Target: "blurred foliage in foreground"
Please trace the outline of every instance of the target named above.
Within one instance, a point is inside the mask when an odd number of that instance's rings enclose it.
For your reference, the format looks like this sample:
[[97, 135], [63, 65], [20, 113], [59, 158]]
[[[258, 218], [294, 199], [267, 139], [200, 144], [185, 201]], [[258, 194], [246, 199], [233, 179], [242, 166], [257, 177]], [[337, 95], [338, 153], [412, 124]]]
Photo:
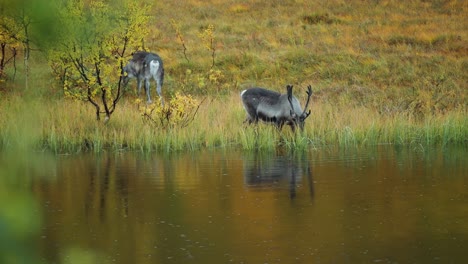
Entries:
[[2, 152], [0, 155], [0, 263], [9, 264], [26, 264], [41, 263], [37, 255], [37, 240], [40, 235], [42, 224], [42, 214], [39, 206], [34, 196], [30, 191], [31, 183], [31, 179], [30, 174], [35, 171], [34, 167], [40, 165], [40, 160], [28, 160], [29, 155], [22, 152], [11, 151], [13, 152]]

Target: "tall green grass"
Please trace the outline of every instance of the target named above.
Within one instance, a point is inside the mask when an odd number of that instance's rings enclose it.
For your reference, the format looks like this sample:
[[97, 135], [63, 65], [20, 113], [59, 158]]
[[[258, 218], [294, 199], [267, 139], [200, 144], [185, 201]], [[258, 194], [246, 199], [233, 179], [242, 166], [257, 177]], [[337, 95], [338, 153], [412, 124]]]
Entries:
[[280, 131], [270, 124], [247, 125], [243, 123], [245, 116], [238, 93], [232, 95], [205, 101], [194, 120], [188, 127], [180, 128], [176, 127], [164, 129], [145, 123], [136, 106], [130, 102], [124, 100], [109, 122], [105, 124], [94, 120], [93, 109], [85, 103], [65, 100], [56, 100], [45, 98], [29, 101], [17, 96], [11, 96], [6, 100], [0, 102], [0, 112], [4, 113], [0, 118], [1, 131], [0, 138], [0, 149], [17, 148], [41, 150], [47, 149], [57, 153], [64, 153], [88, 151], [116, 151], [167, 152], [193, 150], [204, 148], [229, 148], [249, 150], [271, 150], [280, 147], [291, 149], [302, 149], [332, 145], [348, 147], [383, 144], [416, 145], [438, 145], [467, 144], [468, 126], [468, 119], [465, 111], [457, 111], [444, 114], [431, 115], [420, 120], [406, 113], [397, 114], [390, 116], [379, 114], [374, 109], [361, 106], [350, 107], [346, 104], [333, 104], [317, 101], [311, 103], [312, 115], [307, 119], [304, 131], [293, 133], [287, 125]]

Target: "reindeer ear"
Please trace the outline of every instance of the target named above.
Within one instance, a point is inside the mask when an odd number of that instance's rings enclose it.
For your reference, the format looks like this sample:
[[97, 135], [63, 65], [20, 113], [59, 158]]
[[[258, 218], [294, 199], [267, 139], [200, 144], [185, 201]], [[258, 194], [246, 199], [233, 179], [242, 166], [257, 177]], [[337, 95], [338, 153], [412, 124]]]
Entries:
[[309, 112], [304, 112], [300, 117], [300, 119], [302, 122], [305, 121], [310, 114], [311, 112], [311, 110], [307, 111]]
[[296, 116], [297, 116], [295, 112], [291, 109], [290, 112], [291, 117], [296, 118]]

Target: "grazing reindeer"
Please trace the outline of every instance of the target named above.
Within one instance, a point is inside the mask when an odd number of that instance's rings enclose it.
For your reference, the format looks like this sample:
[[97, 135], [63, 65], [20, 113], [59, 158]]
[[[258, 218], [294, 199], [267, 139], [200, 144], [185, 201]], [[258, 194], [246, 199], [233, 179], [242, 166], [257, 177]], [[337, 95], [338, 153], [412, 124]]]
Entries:
[[287, 85], [287, 94], [280, 94], [280, 93], [262, 88], [251, 88], [241, 92], [241, 96], [242, 102], [247, 113], [247, 117], [246, 122], [250, 123], [257, 123], [259, 119], [263, 121], [275, 123], [280, 130], [285, 123], [290, 126], [294, 132], [297, 125], [302, 131], [304, 127], [304, 120], [310, 115], [311, 111], [306, 112], [312, 93], [312, 89], [310, 85], [308, 86], [307, 95], [308, 95], [305, 107], [303, 111], [297, 98], [292, 95], [292, 85]]
[[163, 98], [161, 93], [164, 77], [164, 73], [163, 62], [161, 58], [156, 54], [142, 51], [139, 51], [134, 53], [132, 58], [123, 69], [126, 74], [123, 80], [123, 84], [126, 86], [131, 78], [137, 78], [138, 84], [138, 95], [140, 94], [141, 88], [144, 80], [145, 82], [145, 89], [148, 99], [148, 103], [151, 103], [150, 92], [150, 79], [154, 78], [157, 86], [156, 89], [161, 101], [162, 105], [164, 105]]

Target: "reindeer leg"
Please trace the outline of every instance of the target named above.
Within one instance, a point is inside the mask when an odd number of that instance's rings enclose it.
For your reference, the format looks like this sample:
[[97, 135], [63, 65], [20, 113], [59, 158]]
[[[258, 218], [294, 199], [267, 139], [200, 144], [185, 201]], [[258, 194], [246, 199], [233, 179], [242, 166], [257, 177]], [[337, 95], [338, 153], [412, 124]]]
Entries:
[[150, 96], [150, 82], [149, 78], [146, 78], [145, 81], [145, 92], [146, 90], [148, 101], [147, 99], [148, 104], [152, 103]]
[[295, 123], [291, 123], [290, 126], [292, 130], [293, 133], [295, 133], [295, 129], [296, 125]]
[[162, 89], [164, 74], [164, 70], [162, 67], [162, 62], [160, 63], [157, 59], [153, 59], [149, 64], [149, 73], [155, 81], [156, 83], [156, 90], [160, 99], [162, 107], [163, 105], [164, 107], [164, 102], [162, 94]]
[[160, 98], [161, 104], [163, 107], [164, 105], [164, 101], [162, 95], [162, 80], [158, 77], [154, 77], [154, 78], [156, 82], [156, 90]]
[[257, 124], [258, 122], [258, 118], [255, 119], [248, 115], [244, 121], [243, 120], [243, 124], [251, 125], [252, 123]]
[[280, 119], [278, 119], [275, 123], [278, 130], [281, 131], [284, 124], [284, 121]]
[[138, 84], [137, 95], [138, 96], [140, 96], [142, 84], [143, 84], [143, 80], [139, 77], [137, 79]]

